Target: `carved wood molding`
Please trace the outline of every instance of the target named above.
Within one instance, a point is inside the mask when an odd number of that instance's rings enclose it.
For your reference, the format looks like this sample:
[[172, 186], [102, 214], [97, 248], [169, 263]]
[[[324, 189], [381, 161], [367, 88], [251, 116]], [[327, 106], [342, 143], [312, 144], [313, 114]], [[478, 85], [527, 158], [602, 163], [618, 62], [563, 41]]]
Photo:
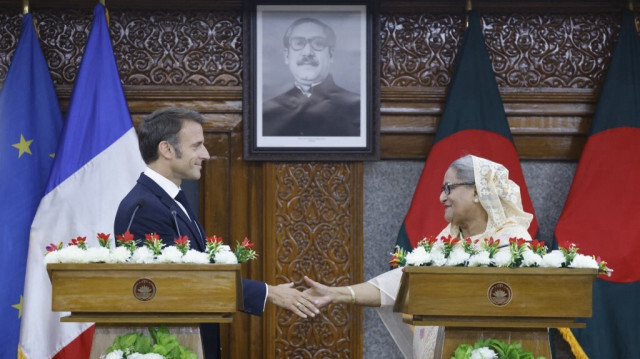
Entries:
[[[265, 261], [271, 270], [265, 270], [267, 283], [295, 282], [297, 286], [302, 286], [304, 274], [332, 287], [362, 282], [362, 267], [353, 264], [362, 262], [362, 163], [312, 163], [265, 163], [265, 234], [264, 238], [271, 238], [265, 252]], [[304, 320], [287, 311], [280, 309], [267, 311], [265, 319], [265, 338], [269, 338], [266, 344], [266, 356], [278, 358], [291, 357], [317, 358], [332, 357], [361, 357], [361, 310], [345, 305], [329, 305], [323, 312], [323, 316]]]

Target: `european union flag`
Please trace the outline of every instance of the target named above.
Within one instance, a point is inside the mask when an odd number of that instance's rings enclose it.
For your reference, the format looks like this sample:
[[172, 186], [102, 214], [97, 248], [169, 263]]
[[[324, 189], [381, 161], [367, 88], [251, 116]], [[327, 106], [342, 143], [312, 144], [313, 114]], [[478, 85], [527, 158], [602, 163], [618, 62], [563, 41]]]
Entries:
[[1, 309], [0, 326], [0, 337], [4, 343], [0, 346], [0, 358], [17, 358], [17, 352], [22, 311], [22, 297], [31, 224], [45, 189], [62, 125], [62, 117], [50, 74], [41, 49], [31, 15], [27, 13], [22, 20], [21, 36], [10, 67], [0, 93], [0, 269], [1, 276], [0, 305]]

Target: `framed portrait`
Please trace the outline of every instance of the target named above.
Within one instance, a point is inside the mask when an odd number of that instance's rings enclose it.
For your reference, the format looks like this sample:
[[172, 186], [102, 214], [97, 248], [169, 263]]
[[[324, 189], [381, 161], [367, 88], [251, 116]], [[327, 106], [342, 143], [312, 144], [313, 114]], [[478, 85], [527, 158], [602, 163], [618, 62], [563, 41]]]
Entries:
[[243, 112], [244, 156], [246, 160], [369, 160], [379, 158], [379, 68], [378, 61], [376, 12], [370, 1], [357, 1], [332, 5], [332, 1], [314, 4], [305, 4], [245, 1], [244, 34]]

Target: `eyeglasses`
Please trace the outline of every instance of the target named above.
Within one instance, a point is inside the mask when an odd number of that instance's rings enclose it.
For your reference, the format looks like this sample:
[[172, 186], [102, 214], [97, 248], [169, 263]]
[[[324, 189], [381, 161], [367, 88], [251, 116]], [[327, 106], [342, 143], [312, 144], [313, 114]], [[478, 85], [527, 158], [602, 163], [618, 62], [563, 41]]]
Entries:
[[450, 183], [446, 182], [441, 188], [441, 192], [443, 192], [446, 194], [444, 195], [449, 195], [451, 193], [451, 189], [457, 187], [455, 186], [470, 185], [475, 185], [475, 182], [468, 182], [454, 183]]
[[314, 37], [310, 38], [298, 37], [291, 37], [289, 40], [289, 46], [294, 50], [298, 51], [303, 49], [308, 43], [313, 50], [318, 51], [322, 51], [327, 48], [329, 44], [326, 38], [322, 37]]

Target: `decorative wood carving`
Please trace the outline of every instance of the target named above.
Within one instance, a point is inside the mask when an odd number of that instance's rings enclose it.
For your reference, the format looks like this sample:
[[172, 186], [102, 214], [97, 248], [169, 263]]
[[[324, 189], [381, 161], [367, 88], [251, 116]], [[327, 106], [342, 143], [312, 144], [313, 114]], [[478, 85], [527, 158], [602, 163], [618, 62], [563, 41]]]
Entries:
[[[121, 79], [124, 85], [217, 86], [240, 86], [242, 77], [242, 21], [240, 12], [173, 11], [119, 11], [110, 11], [110, 32]], [[45, 9], [34, 14], [43, 51], [55, 85], [73, 85], [89, 33], [92, 20], [91, 9]], [[3, 35], [0, 39], [0, 79], [4, 79], [13, 53], [17, 45], [20, 29], [20, 16], [0, 12], [0, 25]]]
[[[303, 274], [331, 286], [341, 286], [362, 281], [362, 272], [352, 264], [361, 262], [361, 214], [362, 198], [361, 191], [362, 163], [281, 163], [277, 164], [266, 164], [267, 195], [274, 197], [265, 201], [265, 212], [268, 217], [265, 221], [267, 238], [273, 236], [274, 243], [270, 247], [267, 261], [275, 268], [274, 278], [276, 283], [294, 282], [299, 285], [303, 282]], [[265, 337], [273, 339], [273, 343], [268, 343], [267, 353], [275, 353], [275, 358], [294, 357], [316, 358], [333, 357], [357, 357], [361, 345], [360, 322], [360, 311], [350, 306], [342, 305], [331, 305], [323, 311], [324, 316], [304, 320], [289, 312], [278, 308], [266, 322], [277, 323], [275, 328], [267, 328]]]
[[[619, 28], [619, 14], [516, 14], [503, 15], [482, 15], [483, 31], [499, 87], [533, 88], [595, 88], [602, 82]], [[462, 15], [440, 14], [436, 15], [399, 13], [381, 15], [381, 86], [396, 87], [447, 87], [453, 71], [455, 56], [459, 47], [464, 28]]]

